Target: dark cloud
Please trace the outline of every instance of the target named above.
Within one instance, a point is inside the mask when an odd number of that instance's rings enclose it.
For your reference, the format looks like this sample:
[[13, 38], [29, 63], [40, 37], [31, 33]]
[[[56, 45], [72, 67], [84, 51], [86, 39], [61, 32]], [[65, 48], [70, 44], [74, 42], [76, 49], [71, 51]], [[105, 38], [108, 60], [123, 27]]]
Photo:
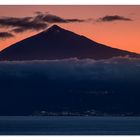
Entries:
[[4, 18], [0, 18], [0, 27], [9, 27], [14, 28], [13, 31], [15, 32], [19, 32], [17, 33], [29, 30], [33, 30], [38, 31], [46, 28], [47, 26], [47, 24], [42, 22], [36, 21], [35, 21], [33, 17], [25, 17], [21, 18], [9, 17], [2, 17]]
[[106, 22], [119, 21], [132, 21], [132, 19], [125, 17], [117, 15], [113, 15], [111, 16], [107, 15], [107, 16], [102, 17], [98, 19], [97, 18], [97, 22]]
[[62, 23], [79, 22], [83, 22], [86, 20], [71, 18], [73, 19], [65, 19], [55, 15], [50, 14], [47, 12], [43, 13], [38, 11], [38, 12], [34, 13], [37, 15], [30, 17], [24, 17], [20, 18], [16, 17], [0, 17], [0, 27], [3, 28], [11, 28], [11, 30], [9, 31], [16, 33], [21, 33], [29, 30], [38, 31], [43, 30], [47, 28], [49, 24], [56, 23]]
[[63, 23], [78, 22], [84, 22], [87, 20], [79, 19], [74, 19], [76, 18], [68, 19], [62, 18], [58, 16], [51, 14], [38, 12], [36, 13], [37, 15], [35, 18], [36, 21], [41, 21], [51, 23]]
[[[34, 13], [37, 15], [30, 17], [24, 17], [20, 18], [16, 17], [0, 17], [0, 27], [3, 28], [10, 28], [10, 32], [19, 33], [20, 33], [31, 30], [34, 31], [38, 31], [46, 29], [50, 24], [57, 23], [65, 23], [82, 22], [89, 22], [94, 19], [86, 19], [68, 18], [63, 18], [56, 15], [51, 14], [47, 12], [41, 13], [43, 12], [38, 11]], [[115, 15], [111, 16], [105, 16], [100, 18], [95, 21], [98, 22], [110, 22], [120, 20], [127, 21], [131, 21], [132, 19], [121, 16]], [[8, 33], [7, 36], [5, 35], [5, 38], [12, 37], [14, 36], [10, 33]], [[4, 34], [2, 35], [3, 37], [4, 35]]]
[[8, 32], [0, 32], [0, 39], [5, 39], [9, 38], [14, 37], [14, 35]]
[[11, 30], [13, 31], [11, 32], [18, 33], [22, 33], [26, 31], [24, 28], [15, 28]]
[[86, 22], [88, 20], [80, 19], [66, 19], [68, 23], [69, 22]]

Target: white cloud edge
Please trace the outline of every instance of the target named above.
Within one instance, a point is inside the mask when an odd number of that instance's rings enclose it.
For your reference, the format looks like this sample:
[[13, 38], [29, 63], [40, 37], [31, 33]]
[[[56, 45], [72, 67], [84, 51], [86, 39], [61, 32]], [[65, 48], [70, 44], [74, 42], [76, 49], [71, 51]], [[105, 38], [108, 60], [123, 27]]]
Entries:
[[104, 80], [123, 79], [127, 80], [128, 78], [131, 80], [139, 80], [140, 78], [140, 58], [119, 57], [117, 58], [116, 58], [101, 60], [86, 59], [80, 60], [76, 58], [67, 59], [59, 60], [44, 60], [24, 61], [1, 61], [0, 64], [0, 79], [1, 77], [10, 76], [19, 77], [24, 78], [22, 77], [30, 78], [30, 76], [44, 76], [50, 79], [55, 80], [61, 79], [82, 80]]

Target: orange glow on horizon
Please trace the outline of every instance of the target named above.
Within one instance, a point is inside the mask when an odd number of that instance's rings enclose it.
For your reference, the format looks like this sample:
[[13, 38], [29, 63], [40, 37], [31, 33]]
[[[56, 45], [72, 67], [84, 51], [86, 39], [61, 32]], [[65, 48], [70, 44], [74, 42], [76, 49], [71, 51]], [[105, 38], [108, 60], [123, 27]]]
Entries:
[[[139, 19], [140, 13], [140, 6], [0, 6], [0, 16], [9, 16], [14, 17], [33, 16], [35, 11], [48, 12], [48, 11], [52, 14], [59, 16], [63, 18], [80, 18], [78, 19], [97, 18], [102, 17], [106, 15], [120, 15], [126, 17], [128, 17], [132, 19], [132, 21], [118, 21], [102, 23], [87, 22], [81, 23], [62, 23], [60, 24], [54, 23], [61, 27], [72, 31], [78, 34], [84, 35], [85, 36], [95, 41], [112, 47], [130, 51], [140, 53], [140, 38], [139, 40], [140, 34], [140, 17]], [[26, 32], [21, 34], [15, 34], [17, 35], [13, 38], [6, 39], [4, 40], [0, 40], [0, 50], [1, 50], [19, 41], [35, 34], [37, 34], [37, 32]]]

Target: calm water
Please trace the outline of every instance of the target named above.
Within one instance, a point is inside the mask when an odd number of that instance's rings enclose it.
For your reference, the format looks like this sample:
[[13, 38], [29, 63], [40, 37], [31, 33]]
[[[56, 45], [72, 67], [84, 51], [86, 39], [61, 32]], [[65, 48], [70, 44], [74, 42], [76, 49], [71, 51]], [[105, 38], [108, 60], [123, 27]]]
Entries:
[[47, 116], [43, 117], [0, 117], [0, 134], [3, 135], [25, 135], [23, 134], [30, 135], [36, 135], [34, 134], [41, 135], [102, 135], [100, 134], [105, 135], [111, 134], [118, 135], [125, 134], [123, 135], [135, 134], [139, 135], [140, 133], [140, 117], [54, 117], [56, 116], [50, 117], [52, 116], [46, 117]]

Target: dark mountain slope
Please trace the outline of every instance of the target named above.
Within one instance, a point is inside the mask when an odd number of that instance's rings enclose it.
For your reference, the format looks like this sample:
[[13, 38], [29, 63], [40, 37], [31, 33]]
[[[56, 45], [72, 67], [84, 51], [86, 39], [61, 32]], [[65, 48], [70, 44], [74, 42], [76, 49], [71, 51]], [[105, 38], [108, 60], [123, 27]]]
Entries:
[[56, 25], [51, 26], [49, 29], [38, 34], [23, 40], [17, 43], [12, 45], [5, 49], [1, 51], [0, 56], [0, 60], [37, 60], [54, 59], [58, 59], [71, 58], [76, 57], [80, 59], [88, 58], [99, 59], [105, 59], [118, 56], [123, 56], [128, 55], [132, 57], [139, 57], [139, 55], [138, 54], [113, 48], [110, 47], [93, 41], [83, 36], [81, 36], [70, 31], [63, 29]]

